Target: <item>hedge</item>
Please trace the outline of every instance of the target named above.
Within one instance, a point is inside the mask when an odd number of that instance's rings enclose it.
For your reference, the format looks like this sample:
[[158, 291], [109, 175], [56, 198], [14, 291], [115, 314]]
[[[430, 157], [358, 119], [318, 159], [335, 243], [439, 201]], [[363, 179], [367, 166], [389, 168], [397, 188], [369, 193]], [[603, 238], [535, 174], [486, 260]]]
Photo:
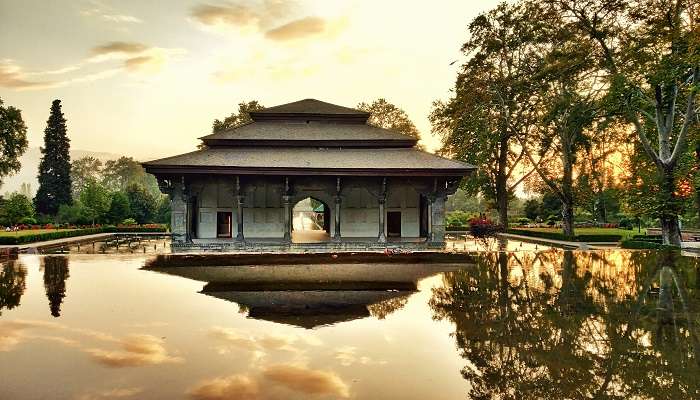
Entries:
[[681, 249], [677, 246], [671, 245], [665, 245], [661, 243], [652, 242], [652, 241], [630, 239], [621, 242], [621, 248], [628, 249], [643, 249], [666, 250], [677, 250]]
[[166, 232], [166, 226], [150, 227], [126, 227], [105, 226], [97, 228], [89, 228], [70, 230], [60, 230], [49, 232], [45, 232], [33, 234], [29, 234], [14, 236], [0, 236], [0, 245], [17, 245], [43, 241], [74, 237], [103, 233], [152, 232]]
[[468, 231], [471, 229], [467, 226], [446, 226], [446, 231]]
[[622, 238], [622, 236], [618, 234], [599, 234], [577, 235], [573, 237], [567, 236], [562, 233], [556, 232], [547, 232], [516, 229], [508, 229], [506, 232], [508, 233], [553, 240], [586, 242], [619, 242]]

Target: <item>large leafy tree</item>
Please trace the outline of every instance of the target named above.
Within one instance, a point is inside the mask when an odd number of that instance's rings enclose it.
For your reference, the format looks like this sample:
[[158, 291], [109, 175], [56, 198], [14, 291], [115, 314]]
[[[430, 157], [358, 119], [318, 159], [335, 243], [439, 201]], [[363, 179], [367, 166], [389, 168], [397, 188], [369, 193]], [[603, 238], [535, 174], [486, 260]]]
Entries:
[[86, 156], [72, 161], [71, 166], [71, 179], [73, 187], [73, 196], [77, 198], [91, 180], [99, 180], [103, 164], [101, 160], [95, 158], [90, 156]]
[[27, 128], [22, 118], [20, 109], [10, 106], [3, 106], [3, 102], [0, 98], [0, 185], [3, 177], [20, 170], [20, 164], [19, 157], [26, 151], [28, 143], [26, 136]]
[[697, 24], [698, 8], [696, 2], [681, 0], [642, 0], [633, 2], [625, 0], [551, 0], [550, 6], [564, 17], [563, 29], [579, 33], [584, 45], [590, 45], [598, 67], [607, 73], [607, 82], [610, 87], [610, 106], [616, 110], [624, 120], [633, 126], [644, 153], [655, 165], [659, 190], [654, 200], [659, 206], [654, 208], [656, 217], [660, 218], [664, 243], [679, 245], [681, 241], [678, 216], [682, 211], [682, 203], [677, 196], [679, 163], [687, 149], [689, 129], [697, 122], [697, 93], [700, 87], [700, 37]]
[[223, 120], [215, 119], [213, 123], [212, 130], [213, 133], [217, 133], [243, 125], [252, 122], [252, 119], [248, 113], [263, 110], [265, 107], [256, 100], [246, 102], [242, 102], [238, 104], [238, 111], [231, 114]]
[[430, 117], [435, 132], [443, 136], [442, 153], [479, 166], [479, 170], [465, 184], [465, 189], [472, 194], [482, 193], [487, 199], [494, 200], [501, 224], [506, 225], [508, 221], [508, 202], [515, 189], [533, 170], [527, 170], [527, 161], [522, 143], [527, 145], [527, 133], [531, 130], [537, 115], [532, 103], [533, 81], [530, 77], [537, 71], [541, 57], [534, 38], [532, 8], [522, 3], [516, 4], [502, 3], [493, 10], [478, 16], [469, 25], [470, 39], [462, 46], [462, 51], [469, 58], [460, 71], [454, 89], [454, 96], [446, 102], [436, 102]]
[[111, 198], [109, 192], [100, 183], [93, 179], [90, 179], [86, 184], [80, 195], [80, 201], [84, 208], [84, 213], [86, 217], [90, 219], [93, 225], [105, 216], [110, 207]]
[[126, 188], [126, 194], [128, 198], [132, 217], [140, 224], [153, 222], [156, 211], [156, 201], [152, 195], [140, 185], [132, 184]]
[[395, 131], [415, 138], [420, 140], [420, 135], [418, 130], [405, 111], [383, 98], [379, 98], [370, 103], [361, 102], [357, 105], [357, 109], [370, 113], [368, 123], [374, 126]]
[[15, 192], [10, 195], [8, 199], [4, 202], [0, 211], [3, 223], [9, 225], [15, 225], [26, 221], [34, 217], [34, 208], [31, 200], [25, 195]]
[[69, 151], [71, 142], [67, 136], [66, 121], [62, 112], [60, 100], [54, 100], [52, 104], [50, 114], [44, 134], [44, 145], [41, 149], [42, 157], [39, 167], [39, 188], [34, 200], [36, 211], [42, 214], [53, 215], [57, 213], [60, 205], [71, 204], [72, 200], [71, 192], [70, 159]]

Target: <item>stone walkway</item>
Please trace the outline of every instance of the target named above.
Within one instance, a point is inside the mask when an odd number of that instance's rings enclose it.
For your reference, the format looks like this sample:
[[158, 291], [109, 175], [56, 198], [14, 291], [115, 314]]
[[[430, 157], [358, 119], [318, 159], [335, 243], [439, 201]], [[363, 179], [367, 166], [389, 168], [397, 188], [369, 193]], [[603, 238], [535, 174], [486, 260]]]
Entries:
[[37, 253], [40, 249], [61, 247], [79, 243], [98, 241], [112, 238], [117, 235], [122, 236], [160, 236], [167, 235], [166, 233], [158, 232], [111, 232], [63, 238], [17, 245], [0, 245], [0, 249], [8, 250], [16, 248], [20, 253]]
[[533, 243], [568, 249], [591, 250], [597, 250], [615, 248], [619, 246], [617, 242], [608, 242], [592, 243], [582, 242], [566, 241], [534, 237], [507, 233], [500, 233], [499, 236], [509, 239]]

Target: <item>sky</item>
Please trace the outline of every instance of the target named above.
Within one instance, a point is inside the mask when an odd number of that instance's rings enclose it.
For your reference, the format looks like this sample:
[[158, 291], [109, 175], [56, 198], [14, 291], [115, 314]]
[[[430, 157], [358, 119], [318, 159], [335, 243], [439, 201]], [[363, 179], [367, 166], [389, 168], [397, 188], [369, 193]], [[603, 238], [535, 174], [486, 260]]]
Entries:
[[428, 117], [433, 101], [448, 98], [461, 62], [465, 60], [459, 49], [467, 38], [467, 25], [473, 17], [497, 5], [496, 1], [420, 0], [320, 0], [144, 1], [64, 0], [58, 1], [0, 0], [0, 97], [6, 104], [20, 108], [28, 129], [29, 146], [41, 146], [51, 101], [61, 98], [73, 149], [123, 154], [144, 161], [194, 150], [200, 137], [210, 133], [213, 119], [222, 119], [237, 109], [238, 102], [256, 100], [269, 107], [310, 97], [349, 107], [382, 97], [405, 110], [421, 132], [427, 150], [439, 148], [439, 138], [431, 135]]

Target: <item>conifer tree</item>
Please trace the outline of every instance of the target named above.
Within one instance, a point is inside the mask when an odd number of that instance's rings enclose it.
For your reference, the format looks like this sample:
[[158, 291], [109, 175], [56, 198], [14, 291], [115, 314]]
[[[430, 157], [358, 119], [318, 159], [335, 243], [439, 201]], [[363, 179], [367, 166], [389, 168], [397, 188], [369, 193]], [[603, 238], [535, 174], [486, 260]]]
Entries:
[[38, 177], [39, 187], [34, 201], [36, 210], [39, 214], [56, 215], [60, 205], [72, 203], [71, 191], [70, 160], [69, 152], [70, 142], [67, 136], [66, 121], [61, 110], [60, 100], [53, 100], [50, 114], [44, 134], [44, 145], [41, 149], [42, 157], [39, 167]]

